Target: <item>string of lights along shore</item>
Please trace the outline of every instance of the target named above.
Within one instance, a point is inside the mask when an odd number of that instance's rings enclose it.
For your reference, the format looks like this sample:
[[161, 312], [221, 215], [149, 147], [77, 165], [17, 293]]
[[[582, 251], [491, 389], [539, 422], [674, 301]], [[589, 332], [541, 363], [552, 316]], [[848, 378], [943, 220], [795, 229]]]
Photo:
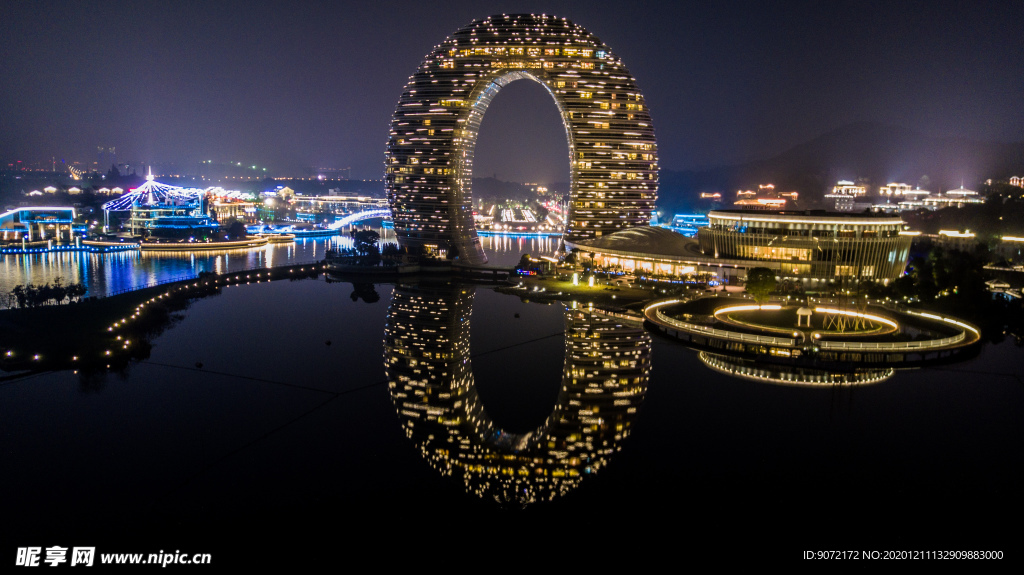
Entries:
[[566, 130], [570, 167], [570, 203], [565, 239], [571, 241], [595, 238], [621, 229], [648, 224], [654, 210], [658, 184], [657, 144], [649, 111], [637, 84], [620, 59], [592, 33], [563, 18], [547, 15], [500, 15], [478, 20], [458, 30], [430, 53], [407, 83], [394, 114], [387, 147], [385, 182], [399, 244], [453, 256], [473, 265], [488, 261], [474, 229], [471, 186], [474, 152], [481, 120], [494, 96], [508, 83], [524, 79], [538, 82], [552, 95]]

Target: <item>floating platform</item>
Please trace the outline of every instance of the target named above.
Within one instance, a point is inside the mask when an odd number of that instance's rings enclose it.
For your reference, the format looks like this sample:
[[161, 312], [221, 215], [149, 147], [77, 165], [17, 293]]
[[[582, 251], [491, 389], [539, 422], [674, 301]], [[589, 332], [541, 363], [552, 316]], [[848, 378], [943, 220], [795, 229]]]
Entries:
[[287, 243], [294, 242], [297, 236], [293, 233], [268, 233], [266, 234], [259, 234], [259, 237], [266, 237], [269, 243]]
[[24, 255], [31, 254], [65, 252], [110, 253], [110, 252], [133, 251], [139, 249], [139, 243], [108, 242], [84, 240], [77, 244], [67, 244], [47, 245], [37, 242], [33, 245], [19, 246], [9, 246], [0, 248], [0, 254]]
[[141, 251], [212, 251], [221, 250], [242, 249], [267, 245], [270, 241], [265, 237], [250, 237], [245, 240], [214, 242], [191, 242], [169, 243], [144, 243], [140, 244]]
[[[816, 313], [834, 313], [865, 317], [876, 323], [900, 324], [911, 322], [940, 326], [954, 333], [943, 337], [898, 341], [884, 339], [884, 334], [863, 333], [858, 336], [866, 341], [851, 341], [842, 334], [820, 330], [805, 332], [800, 327], [784, 329], [788, 334], [780, 334], [778, 329], [752, 329], [743, 330], [727, 323], [724, 329], [703, 322], [683, 321], [665, 313], [664, 308], [686, 303], [685, 299], [669, 298], [650, 303], [644, 309], [646, 324], [668, 337], [681, 341], [692, 347], [715, 354], [728, 354], [769, 363], [825, 369], [870, 366], [910, 367], [936, 362], [951, 361], [977, 352], [980, 332], [977, 327], [952, 317], [908, 309], [888, 310], [888, 316], [818, 307]], [[732, 309], [755, 308], [767, 310], [781, 306], [744, 305], [716, 309], [716, 314]]]
[[341, 234], [341, 229], [316, 229], [314, 230], [296, 230], [288, 233], [294, 235], [296, 239], [302, 239], [324, 237], [331, 237]]

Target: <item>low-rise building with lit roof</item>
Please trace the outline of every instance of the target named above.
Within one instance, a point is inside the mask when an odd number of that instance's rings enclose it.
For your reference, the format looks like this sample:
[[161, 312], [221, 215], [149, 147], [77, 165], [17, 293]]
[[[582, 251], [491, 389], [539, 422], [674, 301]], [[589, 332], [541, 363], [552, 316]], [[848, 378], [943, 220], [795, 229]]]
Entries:
[[844, 212], [855, 211], [859, 203], [865, 203], [861, 200], [866, 196], [866, 188], [851, 181], [842, 181], [841, 179], [829, 194], [825, 194], [824, 198], [826, 205], [829, 205], [837, 211]]
[[744, 278], [748, 269], [760, 266], [774, 270], [779, 278], [806, 282], [810, 290], [821, 283], [864, 279], [886, 283], [903, 275], [909, 254], [912, 237], [902, 234], [904, 223], [899, 216], [883, 214], [857, 214], [816, 211], [774, 211], [721, 210], [708, 213], [710, 226], [698, 230], [696, 240], [665, 229], [652, 227], [631, 228], [596, 239], [566, 244], [568, 249], [577, 248], [599, 268], [656, 276], [683, 277], [693, 274], [711, 273], [726, 281]]
[[976, 191], [965, 189], [962, 185], [959, 189], [949, 190], [944, 193], [924, 198], [923, 203], [924, 207], [933, 210], [948, 207], [962, 208], [966, 205], [979, 204], [983, 204], [985, 200]]

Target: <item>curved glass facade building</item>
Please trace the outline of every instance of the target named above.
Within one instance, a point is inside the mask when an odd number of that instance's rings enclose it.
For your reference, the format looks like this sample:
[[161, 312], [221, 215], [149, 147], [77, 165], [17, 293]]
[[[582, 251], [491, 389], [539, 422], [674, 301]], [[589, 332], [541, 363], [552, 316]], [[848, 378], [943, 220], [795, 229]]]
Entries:
[[648, 107], [634, 79], [618, 57], [589, 31], [563, 18], [546, 15], [498, 15], [475, 21], [454, 33], [428, 55], [406, 85], [394, 114], [386, 153], [385, 182], [399, 244], [457, 254], [463, 262], [482, 263], [487, 262], [473, 224], [471, 187], [474, 151], [481, 120], [494, 96], [508, 83], [524, 79], [538, 82], [551, 94], [561, 116], [568, 141], [571, 188], [571, 201], [565, 239], [571, 241], [597, 237], [628, 227], [647, 224], [654, 209], [658, 182], [657, 146]]
[[899, 216], [817, 212], [773, 212], [725, 210], [709, 212], [710, 227], [699, 229], [697, 238], [701, 252], [716, 259], [755, 261], [765, 262], [765, 267], [776, 269], [782, 278], [854, 278], [887, 281], [898, 278], [905, 270], [912, 238], [901, 233], [904, 223]]

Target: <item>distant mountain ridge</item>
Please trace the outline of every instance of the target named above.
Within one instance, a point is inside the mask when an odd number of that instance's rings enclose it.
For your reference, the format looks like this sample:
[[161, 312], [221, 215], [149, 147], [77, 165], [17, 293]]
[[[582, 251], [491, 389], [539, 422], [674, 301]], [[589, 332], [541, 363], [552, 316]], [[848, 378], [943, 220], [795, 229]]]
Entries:
[[984, 179], [1024, 175], [1024, 142], [1006, 143], [929, 136], [904, 128], [868, 122], [859, 122], [838, 128], [768, 159], [704, 170], [677, 171], [661, 169], [658, 206], [675, 211], [701, 207], [700, 192], [721, 192], [724, 202], [731, 202], [738, 189], [751, 189], [762, 183], [772, 183], [784, 191], [795, 190], [801, 193], [801, 206], [811, 207], [839, 180], [859, 180], [869, 186], [869, 193], [876, 192], [878, 187], [893, 181], [917, 185], [923, 176], [928, 176], [927, 188], [934, 192], [959, 187], [962, 181], [966, 187], [975, 189]]

